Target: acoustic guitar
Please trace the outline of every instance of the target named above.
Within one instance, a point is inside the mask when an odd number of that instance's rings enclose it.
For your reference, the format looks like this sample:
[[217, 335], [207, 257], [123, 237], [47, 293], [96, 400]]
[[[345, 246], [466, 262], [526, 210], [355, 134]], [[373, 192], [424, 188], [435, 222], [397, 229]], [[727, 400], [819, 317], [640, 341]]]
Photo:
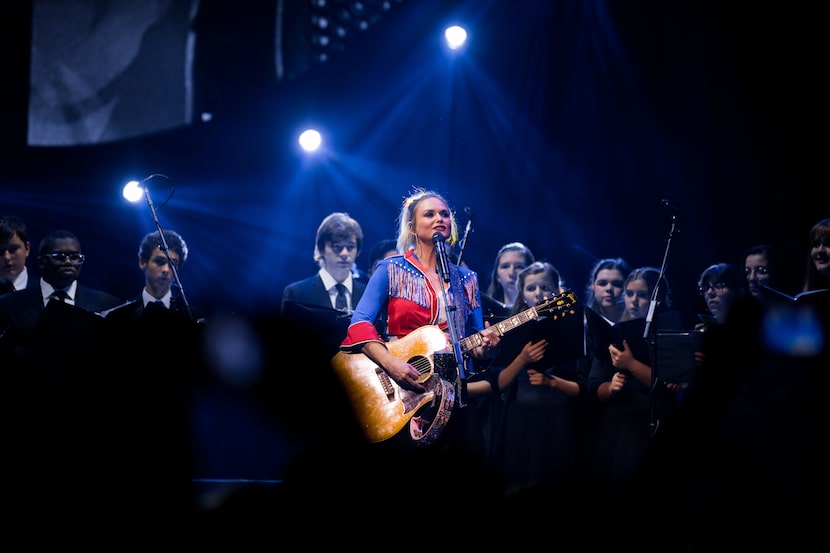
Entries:
[[[418, 381], [427, 389], [423, 392], [414, 392], [401, 388], [383, 369], [362, 353], [338, 352], [331, 360], [333, 368], [343, 384], [356, 417], [367, 439], [372, 442], [384, 441], [395, 435], [409, 422], [411, 439], [427, 446], [438, 437], [449, 419], [455, 396], [456, 365], [452, 346], [446, 334], [436, 325], [424, 325], [399, 339], [385, 343], [387, 348], [396, 358], [407, 361], [422, 374]], [[543, 315], [559, 318], [574, 313], [577, 299], [573, 291], [564, 289], [557, 295], [541, 302], [535, 306], [490, 326], [501, 336], [525, 323]], [[459, 344], [463, 354], [483, 344], [483, 335], [477, 333], [461, 340]]]

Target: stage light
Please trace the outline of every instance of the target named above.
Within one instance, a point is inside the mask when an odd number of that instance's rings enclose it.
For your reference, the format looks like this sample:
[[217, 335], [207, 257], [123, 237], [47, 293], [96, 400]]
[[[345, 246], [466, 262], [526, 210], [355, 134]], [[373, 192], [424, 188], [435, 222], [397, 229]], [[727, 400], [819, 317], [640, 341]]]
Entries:
[[132, 180], [127, 183], [123, 188], [122, 193], [123, 197], [129, 202], [134, 203], [144, 198], [144, 190], [140, 183], [136, 180]]
[[152, 181], [156, 179], [163, 179], [169, 189], [169, 194], [159, 207], [163, 207], [172, 197], [175, 191], [175, 189], [168, 176], [161, 174], [153, 174], [140, 181], [135, 180], [131, 180], [126, 183], [122, 189], [122, 196], [131, 203], [135, 203], [145, 198], [154, 213], [155, 209], [150, 195], [149, 186]]
[[445, 29], [444, 33], [447, 44], [450, 49], [455, 50], [459, 49], [465, 44], [467, 36], [466, 32], [461, 26], [454, 25]]
[[316, 151], [320, 147], [322, 140], [320, 133], [312, 128], [301, 133], [298, 141], [303, 150], [311, 152], [312, 151]]

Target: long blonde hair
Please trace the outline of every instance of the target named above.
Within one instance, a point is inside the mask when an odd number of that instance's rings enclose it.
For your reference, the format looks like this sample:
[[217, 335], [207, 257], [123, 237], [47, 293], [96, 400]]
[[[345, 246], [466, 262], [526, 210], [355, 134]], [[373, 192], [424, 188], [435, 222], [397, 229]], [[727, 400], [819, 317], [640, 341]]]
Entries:
[[[414, 222], [415, 210], [418, 204], [423, 200], [427, 198], [435, 198], [440, 200], [449, 206], [448, 202], [438, 193], [433, 191], [429, 191], [423, 188], [415, 188], [412, 193], [404, 199], [398, 219], [397, 250], [403, 253], [415, 247], [417, 239], [414, 231], [414, 227], [409, 226]], [[451, 223], [451, 234], [445, 241], [450, 247], [454, 245], [458, 239], [456, 219], [453, 210], [449, 208]]]

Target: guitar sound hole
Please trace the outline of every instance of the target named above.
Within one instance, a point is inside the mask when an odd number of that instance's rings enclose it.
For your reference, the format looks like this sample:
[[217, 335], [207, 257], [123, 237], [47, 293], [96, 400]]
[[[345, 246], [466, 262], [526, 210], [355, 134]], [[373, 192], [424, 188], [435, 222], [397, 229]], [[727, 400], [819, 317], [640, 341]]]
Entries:
[[416, 356], [409, 359], [407, 362], [417, 369], [422, 376], [431, 372], [431, 364], [428, 358], [423, 356]]

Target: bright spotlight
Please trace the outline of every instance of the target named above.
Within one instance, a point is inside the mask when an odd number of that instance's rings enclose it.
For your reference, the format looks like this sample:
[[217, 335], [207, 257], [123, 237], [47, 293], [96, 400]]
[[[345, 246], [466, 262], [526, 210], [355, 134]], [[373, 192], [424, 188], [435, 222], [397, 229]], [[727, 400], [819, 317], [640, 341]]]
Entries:
[[144, 190], [139, 181], [134, 180], [127, 182], [122, 191], [123, 197], [128, 201], [134, 203], [144, 198]]
[[322, 140], [320, 133], [318, 131], [309, 129], [301, 133], [298, 141], [301, 147], [306, 151], [315, 151], [320, 147]]
[[467, 35], [466, 31], [461, 26], [454, 25], [447, 28], [444, 33], [447, 44], [450, 49], [455, 50], [463, 46], [466, 41]]
[[[169, 182], [169, 177], [162, 174], [153, 174], [140, 181], [132, 180], [127, 182], [122, 189], [122, 196], [128, 201], [132, 203], [136, 203], [145, 197], [152, 210], [155, 209], [152, 203], [148, 186], [150, 182], [157, 178], [162, 178]], [[170, 184], [170, 193], [160, 207], [167, 203], [175, 191], [175, 187]]]

